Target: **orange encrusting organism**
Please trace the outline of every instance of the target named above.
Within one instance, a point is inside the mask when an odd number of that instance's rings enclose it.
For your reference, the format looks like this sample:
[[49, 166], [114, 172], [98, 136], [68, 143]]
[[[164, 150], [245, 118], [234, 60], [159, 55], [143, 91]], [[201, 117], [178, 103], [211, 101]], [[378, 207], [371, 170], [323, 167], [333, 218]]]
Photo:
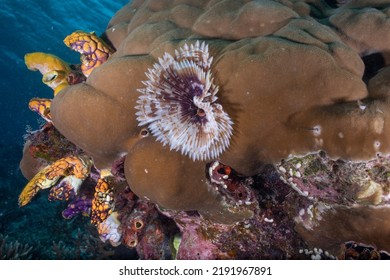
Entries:
[[36, 194], [41, 190], [49, 188], [56, 184], [60, 178], [70, 176], [72, 175], [81, 180], [84, 180], [89, 175], [92, 162], [89, 158], [82, 156], [79, 157], [73, 156], [59, 159], [52, 164], [44, 168], [33, 177], [25, 187], [21, 193], [19, 197], [19, 206], [21, 207], [27, 205]]
[[112, 192], [112, 188], [108, 182], [107, 178], [104, 177], [99, 179], [95, 189], [94, 197], [92, 201], [91, 220], [91, 224], [97, 225], [101, 223], [107, 219], [107, 218], [112, 212], [114, 208], [114, 198]]
[[93, 32], [89, 33], [80, 30], [74, 32], [70, 35], [69, 35], [64, 39], [64, 43], [70, 48], [80, 53], [81, 57], [80, 59], [82, 63], [81, 68], [82, 72], [87, 78], [95, 68], [106, 62], [110, 55], [114, 52], [111, 47], [107, 44]]
[[31, 110], [38, 113], [41, 117], [45, 119], [46, 121], [51, 122], [50, 107], [51, 103], [51, 99], [41, 98], [34, 98], [30, 100], [29, 105], [30, 110]]

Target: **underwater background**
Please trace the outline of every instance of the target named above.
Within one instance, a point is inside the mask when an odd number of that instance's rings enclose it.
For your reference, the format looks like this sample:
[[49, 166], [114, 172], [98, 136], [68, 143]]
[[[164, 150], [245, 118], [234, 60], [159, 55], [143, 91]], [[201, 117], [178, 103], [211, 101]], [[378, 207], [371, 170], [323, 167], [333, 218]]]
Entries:
[[[32, 52], [43, 52], [52, 53], [71, 63], [79, 63], [79, 55], [67, 47], [63, 42], [64, 38], [76, 30], [94, 31], [99, 35], [104, 31], [111, 17], [128, 1], [124, 0], [92, 0], [88, 1], [76, 0], [55, 1], [51, 0], [33, 0], [29, 1], [15, 0], [1, 0], [0, 19], [1, 27], [0, 31], [1, 41], [0, 45], [2, 73], [0, 78], [1, 88], [1, 105], [0, 116], [2, 131], [0, 139], [0, 187], [2, 195], [0, 201], [0, 258], [67, 259], [121, 258], [121, 247], [114, 252], [111, 246], [104, 247], [97, 237], [92, 235], [97, 230], [92, 230], [86, 218], [81, 216], [71, 221], [64, 220], [61, 216], [62, 203], [47, 203], [47, 196], [43, 195], [38, 197], [35, 203], [19, 209], [17, 200], [20, 192], [28, 181], [22, 176], [19, 167], [26, 130], [37, 130], [44, 120], [37, 114], [29, 110], [28, 105], [29, 100], [34, 97], [50, 98], [53, 94], [50, 88], [36, 81], [41, 80], [41, 75], [38, 71], [34, 72], [29, 71], [24, 62], [24, 54]], [[126, 258], [132, 257], [127, 254]]]
[[[389, 143], [390, 95], [390, 1], [270, 0], [233, 1], [229, 0], [161, 0], [98, 2], [0, 1], [2, 28], [1, 116], [3, 131], [0, 144], [0, 259], [390, 259], [390, 147]], [[50, 71], [43, 73], [28, 71], [25, 60], [30, 69], [47, 63]], [[108, 62], [83, 83], [93, 69], [109, 58]], [[71, 72], [61, 62], [58, 72], [56, 56], [70, 64]], [[52, 89], [56, 95], [52, 108], [46, 99], [53, 97]]]

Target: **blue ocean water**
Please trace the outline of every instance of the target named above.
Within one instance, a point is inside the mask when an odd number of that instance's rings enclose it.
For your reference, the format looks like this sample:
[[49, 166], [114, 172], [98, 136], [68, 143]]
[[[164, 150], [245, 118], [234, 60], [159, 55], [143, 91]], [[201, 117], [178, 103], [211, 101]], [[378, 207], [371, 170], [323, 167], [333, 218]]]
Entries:
[[37, 72], [32, 72], [27, 69], [24, 63], [24, 57], [25, 53], [40, 51], [54, 54], [71, 63], [79, 63], [79, 54], [69, 49], [64, 45], [63, 39], [76, 30], [94, 31], [98, 34], [102, 33], [115, 12], [128, 2], [127, 0], [92, 0], [88, 1], [76, 0], [65, 0], [61, 1], [47, 0], [32, 0], [28, 1], [18, 0], [1, 0], [0, 19], [0, 54], [0, 63], [2, 67], [0, 79], [1, 91], [1, 103], [0, 117], [2, 129], [2, 135], [0, 139], [0, 145], [23, 143], [23, 136], [26, 126], [37, 127], [38, 116], [34, 113], [29, 111], [27, 104], [32, 97], [38, 97], [47, 98], [52, 97], [52, 90], [41, 83], [41, 74]]
[[[24, 64], [24, 54], [32, 52], [45, 52], [54, 54], [71, 63], [79, 63], [79, 54], [67, 48], [63, 42], [64, 38], [75, 30], [94, 31], [99, 35], [103, 33], [110, 19], [129, 0], [91, 0], [87, 1], [77, 0], [65, 0], [61, 1], [47, 0], [0, 0], [0, 62], [1, 68], [0, 83], [1, 87], [0, 112], [0, 119], [2, 131], [0, 139], [0, 190], [2, 194], [0, 201], [0, 244], [6, 235], [9, 244], [16, 241], [33, 246], [33, 258], [75, 258], [80, 257], [80, 248], [71, 247], [83, 238], [91, 238], [86, 231], [87, 222], [79, 220], [68, 222], [61, 218], [61, 205], [47, 203], [47, 196], [38, 196], [35, 204], [24, 208], [18, 208], [17, 201], [18, 195], [27, 182], [22, 176], [18, 166], [22, 154], [23, 136], [28, 126], [35, 131], [43, 121], [36, 113], [29, 111], [28, 104], [29, 100], [34, 97], [49, 98], [53, 96], [52, 90], [41, 82], [41, 73], [29, 71]], [[88, 240], [84, 243], [93, 244], [95, 240]], [[52, 215], [49, 221], [45, 215]]]

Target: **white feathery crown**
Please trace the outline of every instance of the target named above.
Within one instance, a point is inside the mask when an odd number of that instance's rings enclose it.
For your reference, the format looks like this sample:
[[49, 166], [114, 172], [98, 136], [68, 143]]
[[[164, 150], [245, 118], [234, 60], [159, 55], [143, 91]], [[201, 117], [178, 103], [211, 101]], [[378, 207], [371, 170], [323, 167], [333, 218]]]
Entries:
[[216, 103], [218, 88], [213, 82], [211, 70], [212, 57], [209, 57], [208, 46], [204, 41], [200, 44], [198, 40], [194, 45], [185, 45], [175, 52], [175, 57], [167, 53], [145, 73], [148, 79], [142, 82], [146, 88], [138, 89], [140, 95], [137, 101], [136, 114], [140, 126], [148, 125], [149, 132], [165, 145], [169, 145], [171, 150], [177, 150], [195, 160], [209, 160], [217, 158], [229, 146], [232, 133], [232, 127], [233, 123], [220, 104]]

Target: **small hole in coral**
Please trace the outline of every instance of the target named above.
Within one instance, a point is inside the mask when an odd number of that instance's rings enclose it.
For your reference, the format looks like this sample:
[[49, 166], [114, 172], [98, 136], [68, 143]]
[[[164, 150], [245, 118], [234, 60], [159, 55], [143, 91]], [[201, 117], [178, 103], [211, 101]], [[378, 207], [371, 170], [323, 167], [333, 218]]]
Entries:
[[54, 76], [50, 77], [49, 81], [52, 81], [56, 79], [57, 77], [57, 75], [52, 75]]
[[138, 229], [138, 230], [142, 228], [143, 226], [143, 222], [141, 221], [135, 221], [134, 224], [136, 229]]
[[325, 158], [326, 156], [326, 152], [321, 150], [319, 153], [319, 155], [321, 158]]
[[379, 53], [373, 53], [362, 57], [362, 59], [365, 65], [365, 68], [363, 77], [363, 81], [368, 82], [371, 78], [375, 76], [379, 70], [385, 66], [385, 60], [383, 54]]
[[222, 167], [217, 169], [217, 173], [222, 175], [226, 175], [226, 171], [225, 168]]
[[347, 0], [325, 0], [326, 3], [332, 8], [337, 8], [348, 2]]
[[200, 117], [204, 117], [206, 114], [204, 110], [200, 108], [198, 108], [197, 113], [198, 116]]
[[230, 167], [228, 166], [223, 166], [225, 167], [221, 167], [216, 170], [218, 174], [225, 175], [230, 175], [232, 171]]
[[54, 72], [50, 72], [46, 74], [45, 74], [42, 79], [43, 82], [46, 83], [52, 82], [54, 80], [59, 76]]
[[131, 247], [136, 247], [137, 243], [137, 240], [131, 240], [128, 245]]
[[143, 137], [147, 137], [149, 135], [149, 131], [145, 128], [141, 130], [140, 135]]

